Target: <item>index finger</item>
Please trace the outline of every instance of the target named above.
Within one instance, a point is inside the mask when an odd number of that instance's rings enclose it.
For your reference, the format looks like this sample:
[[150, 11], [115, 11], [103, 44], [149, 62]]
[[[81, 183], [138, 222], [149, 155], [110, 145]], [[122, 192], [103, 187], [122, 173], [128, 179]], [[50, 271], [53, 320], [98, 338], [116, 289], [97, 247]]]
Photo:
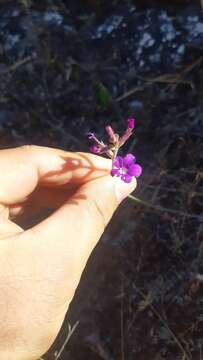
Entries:
[[1, 150], [0, 153], [0, 203], [7, 205], [13, 204], [24, 201], [34, 190], [38, 184], [43, 184], [47, 186], [66, 186], [71, 188], [76, 185], [81, 185], [96, 178], [104, 176], [109, 173], [111, 166], [111, 160], [103, 158], [93, 154], [78, 152], [69, 152], [53, 148], [28, 145], [16, 148]]

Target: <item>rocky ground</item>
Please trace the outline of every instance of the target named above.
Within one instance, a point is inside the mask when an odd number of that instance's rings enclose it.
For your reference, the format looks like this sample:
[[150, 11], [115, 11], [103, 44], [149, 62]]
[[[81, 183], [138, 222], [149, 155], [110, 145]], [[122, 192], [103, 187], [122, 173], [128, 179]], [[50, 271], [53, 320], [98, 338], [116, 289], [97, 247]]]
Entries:
[[[203, 15], [199, 1], [170, 1], [128, 0], [34, 1], [0, 1], [0, 122], [1, 148], [24, 144], [36, 144], [59, 147], [75, 151], [89, 151], [85, 134], [89, 131], [96, 131], [101, 138], [104, 134], [104, 126], [110, 122], [118, 132], [123, 132], [126, 117], [134, 115], [136, 119], [136, 133], [124, 149], [135, 153], [144, 170], [135, 195], [149, 204], [133, 202], [130, 198], [121, 206], [91, 257], [61, 332], [54, 345], [44, 359], [89, 360], [163, 360], [203, 359], [203, 240], [202, 236], [203, 206], [203, 145]], [[64, 349], [60, 348], [67, 339], [70, 322], [72, 326], [79, 320], [78, 325]]]

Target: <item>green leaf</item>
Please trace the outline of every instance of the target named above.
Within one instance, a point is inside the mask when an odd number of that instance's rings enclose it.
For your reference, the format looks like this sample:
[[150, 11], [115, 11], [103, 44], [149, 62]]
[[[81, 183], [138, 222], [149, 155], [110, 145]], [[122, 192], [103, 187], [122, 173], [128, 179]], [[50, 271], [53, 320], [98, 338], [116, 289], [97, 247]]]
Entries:
[[98, 97], [98, 101], [101, 107], [105, 108], [105, 110], [108, 106], [110, 102], [110, 95], [108, 89], [101, 83], [97, 82], [95, 85], [97, 97]]

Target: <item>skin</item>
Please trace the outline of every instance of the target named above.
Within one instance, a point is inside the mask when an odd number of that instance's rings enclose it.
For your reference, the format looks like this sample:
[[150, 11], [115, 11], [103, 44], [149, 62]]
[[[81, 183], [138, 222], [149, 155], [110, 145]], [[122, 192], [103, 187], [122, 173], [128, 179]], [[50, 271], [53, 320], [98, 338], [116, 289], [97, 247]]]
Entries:
[[[127, 185], [119, 179], [110, 176], [111, 161], [89, 153], [74, 153], [51, 148], [32, 146], [25, 146], [12, 149], [0, 150], [0, 324], [0, 359], [15, 360], [22, 360], [37, 359], [47, 351], [54, 341], [60, 329], [88, 258], [116, 209], [122, 200], [136, 188], [136, 179]], [[51, 209], [51, 213], [48, 217], [41, 216], [46, 208]]]

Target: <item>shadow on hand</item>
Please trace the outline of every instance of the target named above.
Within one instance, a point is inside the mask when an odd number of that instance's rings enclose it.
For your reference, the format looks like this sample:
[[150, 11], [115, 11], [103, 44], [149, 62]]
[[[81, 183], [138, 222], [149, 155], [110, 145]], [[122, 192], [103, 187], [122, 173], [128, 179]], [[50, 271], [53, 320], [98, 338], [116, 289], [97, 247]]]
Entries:
[[[50, 177], [62, 175], [66, 173], [70, 176], [67, 183], [63, 186], [66, 188], [71, 188], [78, 184], [82, 185], [88, 181], [95, 179], [100, 178], [109, 174], [109, 170], [100, 168], [101, 167], [96, 167], [94, 162], [90, 160], [90, 157], [84, 153], [76, 153], [80, 158], [77, 159], [75, 158], [61, 156], [62, 159], [65, 160], [65, 164], [61, 168], [60, 170], [52, 171], [47, 172], [43, 177], [42, 181], [46, 183], [46, 180], [50, 179]], [[91, 155], [94, 156], [96, 155]], [[81, 169], [81, 174], [80, 172]]]
[[[86, 199], [85, 195], [77, 193], [81, 185], [82, 185], [89, 181], [99, 178], [101, 178], [109, 174], [109, 170], [96, 167], [94, 163], [90, 159], [90, 158], [83, 153], [77, 153], [82, 159], [69, 158], [63, 157], [65, 163], [60, 170], [47, 172], [43, 177], [42, 181], [24, 203], [18, 204], [19, 209], [17, 214], [14, 212], [13, 220], [24, 229], [28, 229], [31, 227], [36, 225], [51, 215], [58, 209], [66, 203], [72, 204], [78, 206], [80, 201]], [[65, 184], [61, 185], [57, 183], [48, 181], [51, 177], [63, 175], [67, 173], [69, 177]], [[77, 176], [75, 175], [77, 171]]]

